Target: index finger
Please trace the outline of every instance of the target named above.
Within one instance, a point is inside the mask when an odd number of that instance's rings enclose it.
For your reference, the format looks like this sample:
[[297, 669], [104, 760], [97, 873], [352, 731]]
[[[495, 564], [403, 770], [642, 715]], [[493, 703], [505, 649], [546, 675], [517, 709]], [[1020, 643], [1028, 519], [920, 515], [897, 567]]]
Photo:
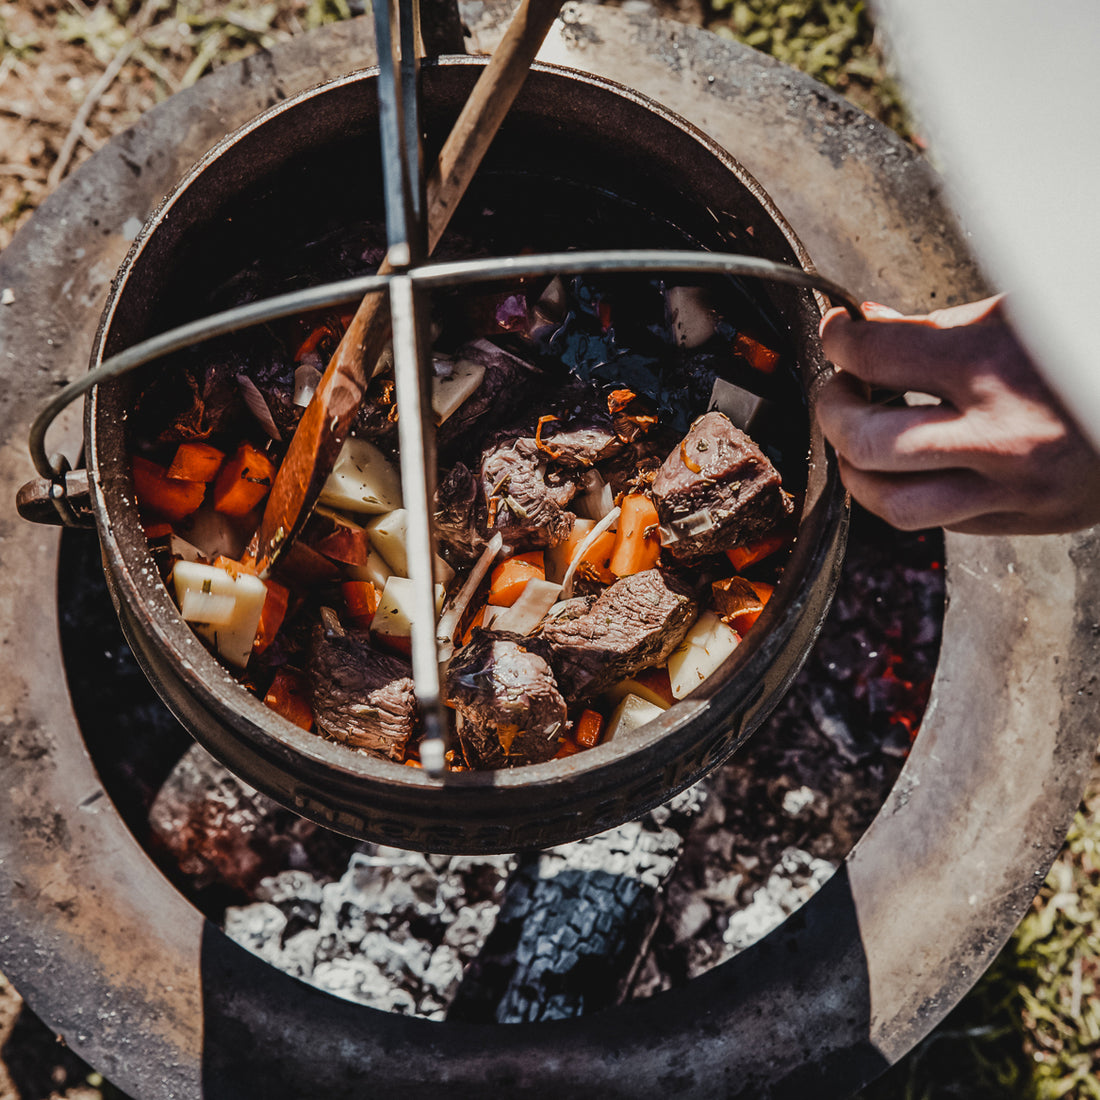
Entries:
[[827, 313], [821, 324], [822, 345], [826, 355], [835, 365], [874, 387], [902, 391], [912, 390], [932, 394], [950, 401], [964, 390], [968, 376], [967, 367], [979, 358], [988, 340], [988, 333], [979, 327], [969, 328], [962, 326], [942, 327], [933, 316], [897, 317], [884, 318], [874, 315], [862, 322], [853, 322], [841, 308]]

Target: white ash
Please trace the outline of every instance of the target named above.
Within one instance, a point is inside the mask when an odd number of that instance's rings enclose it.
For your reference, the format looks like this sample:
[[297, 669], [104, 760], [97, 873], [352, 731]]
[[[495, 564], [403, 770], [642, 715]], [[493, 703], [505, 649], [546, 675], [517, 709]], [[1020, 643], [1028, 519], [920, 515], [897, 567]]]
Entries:
[[262, 880], [254, 893], [258, 901], [226, 910], [224, 928], [231, 938], [277, 967], [335, 995], [380, 1009], [442, 1020], [458, 988], [466, 964], [479, 953], [496, 920], [501, 894], [514, 860], [509, 855], [478, 858], [429, 856], [381, 846], [368, 846], [352, 855], [344, 875], [337, 881], [323, 882], [304, 871], [290, 870]]
[[750, 904], [744, 908], [731, 914], [723, 938], [725, 943], [731, 948], [730, 957], [768, 934], [814, 895], [836, 870], [835, 865], [825, 860], [815, 858], [805, 851], [792, 847], [784, 851], [779, 863], [769, 876], [766, 885], [756, 891]]

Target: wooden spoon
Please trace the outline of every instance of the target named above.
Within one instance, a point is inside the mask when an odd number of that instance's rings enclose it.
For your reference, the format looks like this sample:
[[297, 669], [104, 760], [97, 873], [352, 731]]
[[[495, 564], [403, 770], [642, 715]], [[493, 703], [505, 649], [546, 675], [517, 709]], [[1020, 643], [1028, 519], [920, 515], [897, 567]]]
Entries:
[[[365, 296], [326, 368], [312, 400], [299, 423], [272, 486], [257, 539], [255, 556], [260, 575], [265, 576], [304, 525], [346, 439], [365, 391], [371, 370], [382, 354], [391, 334], [388, 294], [376, 293]], [[434, 249], [524, 81], [531, 64], [560, 9], [562, 0], [522, 0], [501, 42], [482, 73], [440, 153], [427, 182], [426, 198], [428, 250]], [[380, 267], [380, 274], [394, 271], [387, 258]]]

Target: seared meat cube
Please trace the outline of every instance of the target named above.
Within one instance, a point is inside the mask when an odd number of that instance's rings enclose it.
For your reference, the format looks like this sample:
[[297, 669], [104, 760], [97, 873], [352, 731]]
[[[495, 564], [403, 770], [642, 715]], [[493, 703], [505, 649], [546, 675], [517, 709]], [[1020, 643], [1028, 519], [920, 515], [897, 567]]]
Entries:
[[446, 676], [446, 694], [457, 710], [458, 734], [467, 763], [473, 768], [494, 768], [541, 762], [551, 758], [558, 752], [560, 735], [566, 729], [566, 706], [547, 661], [511, 638], [478, 630], [467, 645], [451, 660]]
[[416, 725], [416, 705], [410, 665], [406, 661], [373, 649], [367, 632], [338, 633], [320, 626], [315, 629], [308, 672], [316, 725], [322, 734], [340, 742], [400, 761], [404, 759], [406, 747]]
[[550, 416], [543, 418], [540, 428], [540, 437], [544, 455], [555, 464], [570, 469], [589, 468], [612, 457], [623, 449], [623, 441], [618, 434], [601, 389], [591, 384], [574, 384], [563, 387], [554, 398], [548, 411]]
[[650, 486], [662, 525], [662, 548], [682, 563], [690, 563], [710, 554], [749, 542], [772, 531], [789, 517], [792, 507], [789, 497], [782, 491], [780, 475], [755, 442], [720, 413], [712, 411], [697, 419], [679, 447], [668, 456]]
[[484, 508], [476, 477], [464, 463], [456, 463], [437, 486], [435, 497], [435, 518], [436, 532], [441, 544], [450, 551], [451, 560], [464, 563], [473, 561], [486, 544], [481, 532], [484, 521]]
[[601, 472], [615, 496], [624, 493], [647, 491], [661, 465], [668, 446], [663, 447], [655, 440], [644, 438], [630, 443], [608, 463], [601, 467]]
[[548, 473], [545, 454], [539, 450], [533, 438], [520, 437], [508, 439], [489, 448], [482, 456], [481, 479], [488, 508], [488, 533], [500, 532], [505, 542], [518, 549], [555, 546], [572, 532], [574, 515], [564, 509], [576, 493], [574, 482], [562, 479], [555, 485]]
[[532, 384], [541, 374], [536, 367], [484, 340], [477, 340], [460, 348], [454, 357], [459, 360], [471, 360], [485, 367], [485, 372], [479, 389], [470, 397], [437, 429], [437, 441], [440, 452], [444, 451], [454, 442], [463, 440], [482, 419], [497, 426], [505, 421], [522, 405], [530, 401]]
[[584, 614], [559, 617], [548, 622], [537, 636], [540, 652], [546, 652], [555, 672], [564, 697], [571, 702], [606, 689], [644, 667], [662, 664], [681, 642], [699, 612], [696, 602], [689, 594], [671, 586], [667, 578], [656, 568], [621, 578], [599, 595]]

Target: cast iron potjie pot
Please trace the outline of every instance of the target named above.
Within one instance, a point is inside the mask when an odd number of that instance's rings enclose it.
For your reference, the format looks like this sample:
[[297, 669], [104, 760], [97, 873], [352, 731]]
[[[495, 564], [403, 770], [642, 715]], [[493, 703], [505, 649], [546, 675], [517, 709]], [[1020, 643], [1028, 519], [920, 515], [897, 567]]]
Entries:
[[[797, 538], [781, 582], [751, 635], [695, 693], [640, 730], [565, 759], [502, 771], [456, 773], [440, 778], [321, 739], [282, 719], [252, 695], [212, 656], [179, 615], [146, 544], [129, 473], [127, 421], [141, 378], [131, 376], [93, 390], [86, 404], [85, 441], [92, 497], [108, 585], [127, 639], [156, 690], [193, 736], [241, 778], [301, 814], [348, 835], [428, 852], [477, 854], [545, 847], [610, 828], [650, 810], [724, 761], [768, 715], [800, 667], [823, 621], [838, 577], [847, 525], [847, 502], [831, 455], [804, 404], [790, 412], [806, 424], [807, 475]], [[293, 234], [303, 240], [340, 210], [352, 221], [381, 208], [374, 70], [339, 79], [282, 102], [221, 143], [180, 183], [140, 233], [111, 291], [93, 352], [93, 364], [175, 324], [204, 314], [202, 294]], [[506, 189], [530, 186], [544, 196], [548, 178], [567, 204], [592, 193], [674, 230], [697, 247], [759, 255], [811, 270], [805, 251], [764, 192], [736, 161], [691, 126], [646, 98], [608, 81], [536, 64], [478, 175]], [[816, 334], [825, 303], [817, 294], [776, 283], [758, 283], [751, 291], [781, 327], [793, 350], [803, 394], [827, 367]], [[485, 63], [481, 58], [455, 57], [424, 66], [422, 115], [429, 154], [441, 143]], [[619, 245], [644, 247], [654, 242], [636, 239]]]

